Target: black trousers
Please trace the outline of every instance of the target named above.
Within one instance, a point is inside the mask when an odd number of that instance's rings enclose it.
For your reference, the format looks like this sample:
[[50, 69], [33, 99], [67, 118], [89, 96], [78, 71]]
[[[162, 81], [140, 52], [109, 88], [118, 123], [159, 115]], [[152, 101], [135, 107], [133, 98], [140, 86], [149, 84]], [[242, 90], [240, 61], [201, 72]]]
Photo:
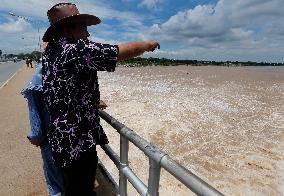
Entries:
[[80, 158], [80, 159], [74, 162], [69, 166], [65, 168], [63, 168], [64, 177], [65, 189], [65, 196], [90, 196], [94, 194], [94, 187], [96, 171], [98, 161], [96, 149], [93, 149], [88, 152], [83, 153]]

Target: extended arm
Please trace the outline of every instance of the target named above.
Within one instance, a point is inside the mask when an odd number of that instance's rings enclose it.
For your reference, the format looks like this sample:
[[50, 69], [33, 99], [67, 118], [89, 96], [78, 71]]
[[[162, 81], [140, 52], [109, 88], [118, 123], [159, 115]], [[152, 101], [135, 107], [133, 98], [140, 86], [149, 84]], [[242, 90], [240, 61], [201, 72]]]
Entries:
[[153, 51], [157, 48], [160, 49], [160, 44], [157, 42], [129, 42], [131, 43], [123, 44], [119, 45], [119, 49], [118, 60], [120, 61], [135, 57], [140, 55], [147, 51]]

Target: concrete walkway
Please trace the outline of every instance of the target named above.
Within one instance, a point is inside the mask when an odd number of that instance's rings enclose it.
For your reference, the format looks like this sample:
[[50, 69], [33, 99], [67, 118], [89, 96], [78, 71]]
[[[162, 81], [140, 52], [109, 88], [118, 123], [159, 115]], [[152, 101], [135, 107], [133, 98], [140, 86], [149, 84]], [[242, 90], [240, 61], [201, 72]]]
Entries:
[[19, 93], [33, 73], [34, 69], [28, 69], [23, 65], [22, 69], [9, 81], [9, 83], [0, 90], [0, 106], [1, 110], [0, 115], [0, 171], [1, 174], [0, 179], [0, 195], [10, 196], [15, 195], [25, 195], [29, 196], [36, 195], [48, 195], [47, 190], [42, 171], [42, 166], [39, 148], [32, 146], [26, 138], [26, 136], [30, 129], [28, 116], [27, 103], [24, 98]]

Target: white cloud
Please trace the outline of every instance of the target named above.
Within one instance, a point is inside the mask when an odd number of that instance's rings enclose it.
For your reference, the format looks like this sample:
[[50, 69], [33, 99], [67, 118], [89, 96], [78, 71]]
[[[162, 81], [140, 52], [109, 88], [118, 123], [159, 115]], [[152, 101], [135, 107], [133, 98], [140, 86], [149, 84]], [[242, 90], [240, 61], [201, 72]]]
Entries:
[[[83, 0], [79, 2], [70, 1], [76, 3], [81, 13], [88, 13], [93, 14], [101, 18], [103, 23], [98, 26], [91, 27], [90, 30], [100, 42], [105, 43], [109, 42], [114, 43], [136, 40], [156, 40], [161, 42], [162, 50], [154, 54], [163, 57], [205, 59], [210, 59], [214, 60], [221, 59], [261, 60], [276, 61], [283, 60], [284, 46], [284, 13], [282, 9], [284, 5], [284, 0], [220, 0], [214, 5], [209, 4], [199, 5], [191, 9], [180, 11], [170, 17], [165, 22], [152, 25], [148, 27], [144, 25], [154, 20], [159, 21], [164, 20], [164, 14], [162, 18], [152, 18], [152, 16], [139, 14], [132, 11], [122, 11], [117, 9], [105, 0]], [[7, 15], [10, 19], [0, 25], [0, 37], [6, 37], [0, 40], [0, 44], [1, 48], [9, 48], [13, 51], [17, 51], [19, 47], [32, 49], [36, 47], [38, 38], [37, 27], [26, 22], [17, 19]], [[11, 12], [34, 19], [44, 20], [47, 25], [46, 11], [60, 0], [48, 0], [44, 1], [34, 0], [1, 0], [1, 4], [0, 11]], [[121, 0], [126, 3], [140, 2], [139, 5], [150, 9], [159, 9], [160, 5], [165, 0]], [[41, 38], [45, 30], [43, 26], [40, 30]], [[12, 34], [9, 32], [17, 32], [19, 35]]]
[[[1, 11], [7, 12], [7, 17], [5, 19], [9, 21], [4, 24], [0, 24], [0, 37], [5, 37], [5, 40], [3, 39], [0, 40], [0, 44], [1, 48], [6, 48], [7, 52], [14, 52], [21, 51], [25, 49], [29, 49], [34, 50], [38, 41], [37, 22], [43, 21], [42, 25], [43, 24], [48, 24], [48, 19], [46, 15], [48, 9], [57, 3], [62, 2], [59, 0], [48, 0], [44, 1], [34, 0], [28, 0], [24, 1], [20, 0], [1, 0], [0, 12]], [[102, 32], [102, 35], [108, 35], [107, 32], [120, 33], [120, 28], [124, 28], [125, 32], [132, 31], [135, 29], [140, 29], [144, 27], [143, 24], [144, 16], [135, 13], [130, 11], [122, 11], [118, 10], [114, 7], [112, 7], [103, 0], [98, 0], [94, 2], [89, 0], [83, 0], [79, 3], [76, 1], [68, 1], [75, 3], [81, 13], [94, 14], [102, 19], [102, 23], [97, 27], [92, 27], [91, 30], [96, 28], [98, 32]], [[24, 16], [29, 19], [33, 25], [30, 24], [22, 19], [19, 21], [17, 17], [9, 16], [8, 12], [12, 12], [20, 16]], [[105, 22], [105, 20], [115, 20], [114, 25], [110, 26]], [[42, 37], [47, 27], [41, 27], [40, 32], [40, 37]], [[22, 34], [17, 36], [8, 34], [8, 32], [17, 32]], [[112, 40], [107, 38], [102, 38], [101, 41], [108, 40]], [[31, 36], [34, 40], [29, 39], [27, 36]]]
[[117, 45], [122, 43], [120, 42], [119, 42], [116, 40], [111, 39], [107, 39], [99, 37], [91, 36], [90, 39], [91, 40], [95, 42], [105, 44], [105, 43], [110, 44]]
[[0, 39], [0, 46], [3, 53], [14, 53], [25, 52], [23, 53], [29, 52], [34, 50], [38, 50], [39, 46], [38, 47], [39, 39], [41, 43], [41, 38], [45, 29], [39, 29], [39, 33], [37, 28], [35, 28], [29, 23], [23, 19], [19, 18], [13, 19], [15, 18], [9, 18], [7, 23], [4, 23], [0, 25], [0, 37], [4, 38], [5, 39]]
[[[215, 5], [199, 5], [192, 9], [180, 12], [169, 18], [169, 20], [161, 24], [155, 24], [148, 30], [140, 34], [141, 38], [145, 40], [158, 40], [165, 43], [173, 43], [180, 48], [182, 53], [182, 48], [199, 49], [204, 49], [201, 56], [214, 59], [212, 55], [212, 49], [220, 53], [223, 52], [229, 57], [233, 58], [235, 53], [239, 58], [246, 59], [252, 59], [256, 57], [258, 52], [260, 54], [257, 60], [264, 58], [271, 60], [277, 59], [284, 50], [284, 13], [282, 9], [284, 5], [284, 0], [273, 0], [269, 1], [261, 0], [221, 0]], [[254, 54], [248, 50], [254, 50]], [[278, 47], [277, 50], [271, 47]]]
[[148, 8], [149, 9], [156, 9], [160, 6], [158, 6], [160, 2], [161, 4], [162, 0], [144, 0], [138, 5], [143, 7], [144, 6]]
[[24, 32], [28, 29], [32, 27], [31, 26], [28, 22], [23, 19], [19, 19], [15, 21], [9, 21], [11, 22], [7, 23], [0, 24], [0, 33], [20, 33]]
[[21, 15], [30, 17], [34, 17], [42, 19], [47, 19], [46, 13], [48, 9], [58, 1], [54, 1], [48, 0], [44, 1], [34, 0], [24, 0], [26, 1], [20, 0], [12, 0], [14, 1], [8, 0], [1, 0], [1, 5], [0, 10], [12, 12], [18, 14], [16, 15]]
[[[81, 14], [82, 13], [86, 13], [95, 15], [99, 17], [103, 20], [108, 19], [115, 19], [121, 21], [124, 23], [135, 24], [135, 25], [140, 24], [143, 19], [143, 16], [137, 14], [129, 11], [120, 11], [112, 7], [103, 0], [92, 1], [90, 0], [81, 0], [79, 4], [78, 1], [72, 0], [68, 2], [76, 4]], [[10, 11], [19, 15], [27, 16], [28, 18], [33, 17], [47, 22], [48, 20], [46, 13], [47, 13], [47, 10], [57, 3], [62, 2], [61, 0], [48, 0], [44, 1], [34, 0], [12, 0], [14, 1], [8, 0], [1, 0], [1, 5], [0, 10]]]

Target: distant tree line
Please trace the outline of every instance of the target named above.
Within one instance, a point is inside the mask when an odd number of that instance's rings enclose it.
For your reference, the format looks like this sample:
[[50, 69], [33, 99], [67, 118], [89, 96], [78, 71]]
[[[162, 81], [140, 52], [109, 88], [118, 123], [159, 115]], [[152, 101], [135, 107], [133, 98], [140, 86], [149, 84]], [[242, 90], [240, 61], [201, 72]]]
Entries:
[[[260, 62], [246, 61], [248, 62], [230, 61], [210, 61], [188, 60], [181, 60], [162, 58], [152, 58], [154, 57], [147, 58], [137, 57], [131, 59], [125, 60], [119, 63], [121, 65], [129, 67], [133, 67], [154, 66], [176, 66], [180, 65], [197, 66], [207, 66], [211, 65], [216, 66], [284, 66], [284, 63], [278, 63]], [[7, 59], [14, 59], [12, 58], [16, 57], [19, 59], [24, 59], [28, 57], [36, 61], [37, 61], [41, 58], [42, 54], [42, 53], [38, 51], [34, 51], [30, 53], [10, 54], [2, 54], [2, 52], [0, 49], [0, 58], [2, 55], [2, 58]]]
[[14, 54], [2, 54], [2, 52], [0, 49], [0, 55], [2, 58], [3, 59], [12, 59], [16, 57], [16, 58], [20, 59], [31, 58], [33, 60], [38, 61], [41, 57], [41, 55], [42, 53], [38, 51], [34, 51], [30, 53], [26, 53]]
[[279, 63], [259, 62], [255, 62], [249, 61], [245, 62], [233, 61], [208, 61], [188, 60], [181, 60], [162, 58], [155, 58], [149, 57], [151, 58], [145, 58], [137, 57], [120, 62], [121, 65], [126, 66], [132, 67], [153, 66], [176, 66], [180, 65], [201, 66], [207, 66], [211, 65], [216, 66], [284, 66], [284, 63]]

